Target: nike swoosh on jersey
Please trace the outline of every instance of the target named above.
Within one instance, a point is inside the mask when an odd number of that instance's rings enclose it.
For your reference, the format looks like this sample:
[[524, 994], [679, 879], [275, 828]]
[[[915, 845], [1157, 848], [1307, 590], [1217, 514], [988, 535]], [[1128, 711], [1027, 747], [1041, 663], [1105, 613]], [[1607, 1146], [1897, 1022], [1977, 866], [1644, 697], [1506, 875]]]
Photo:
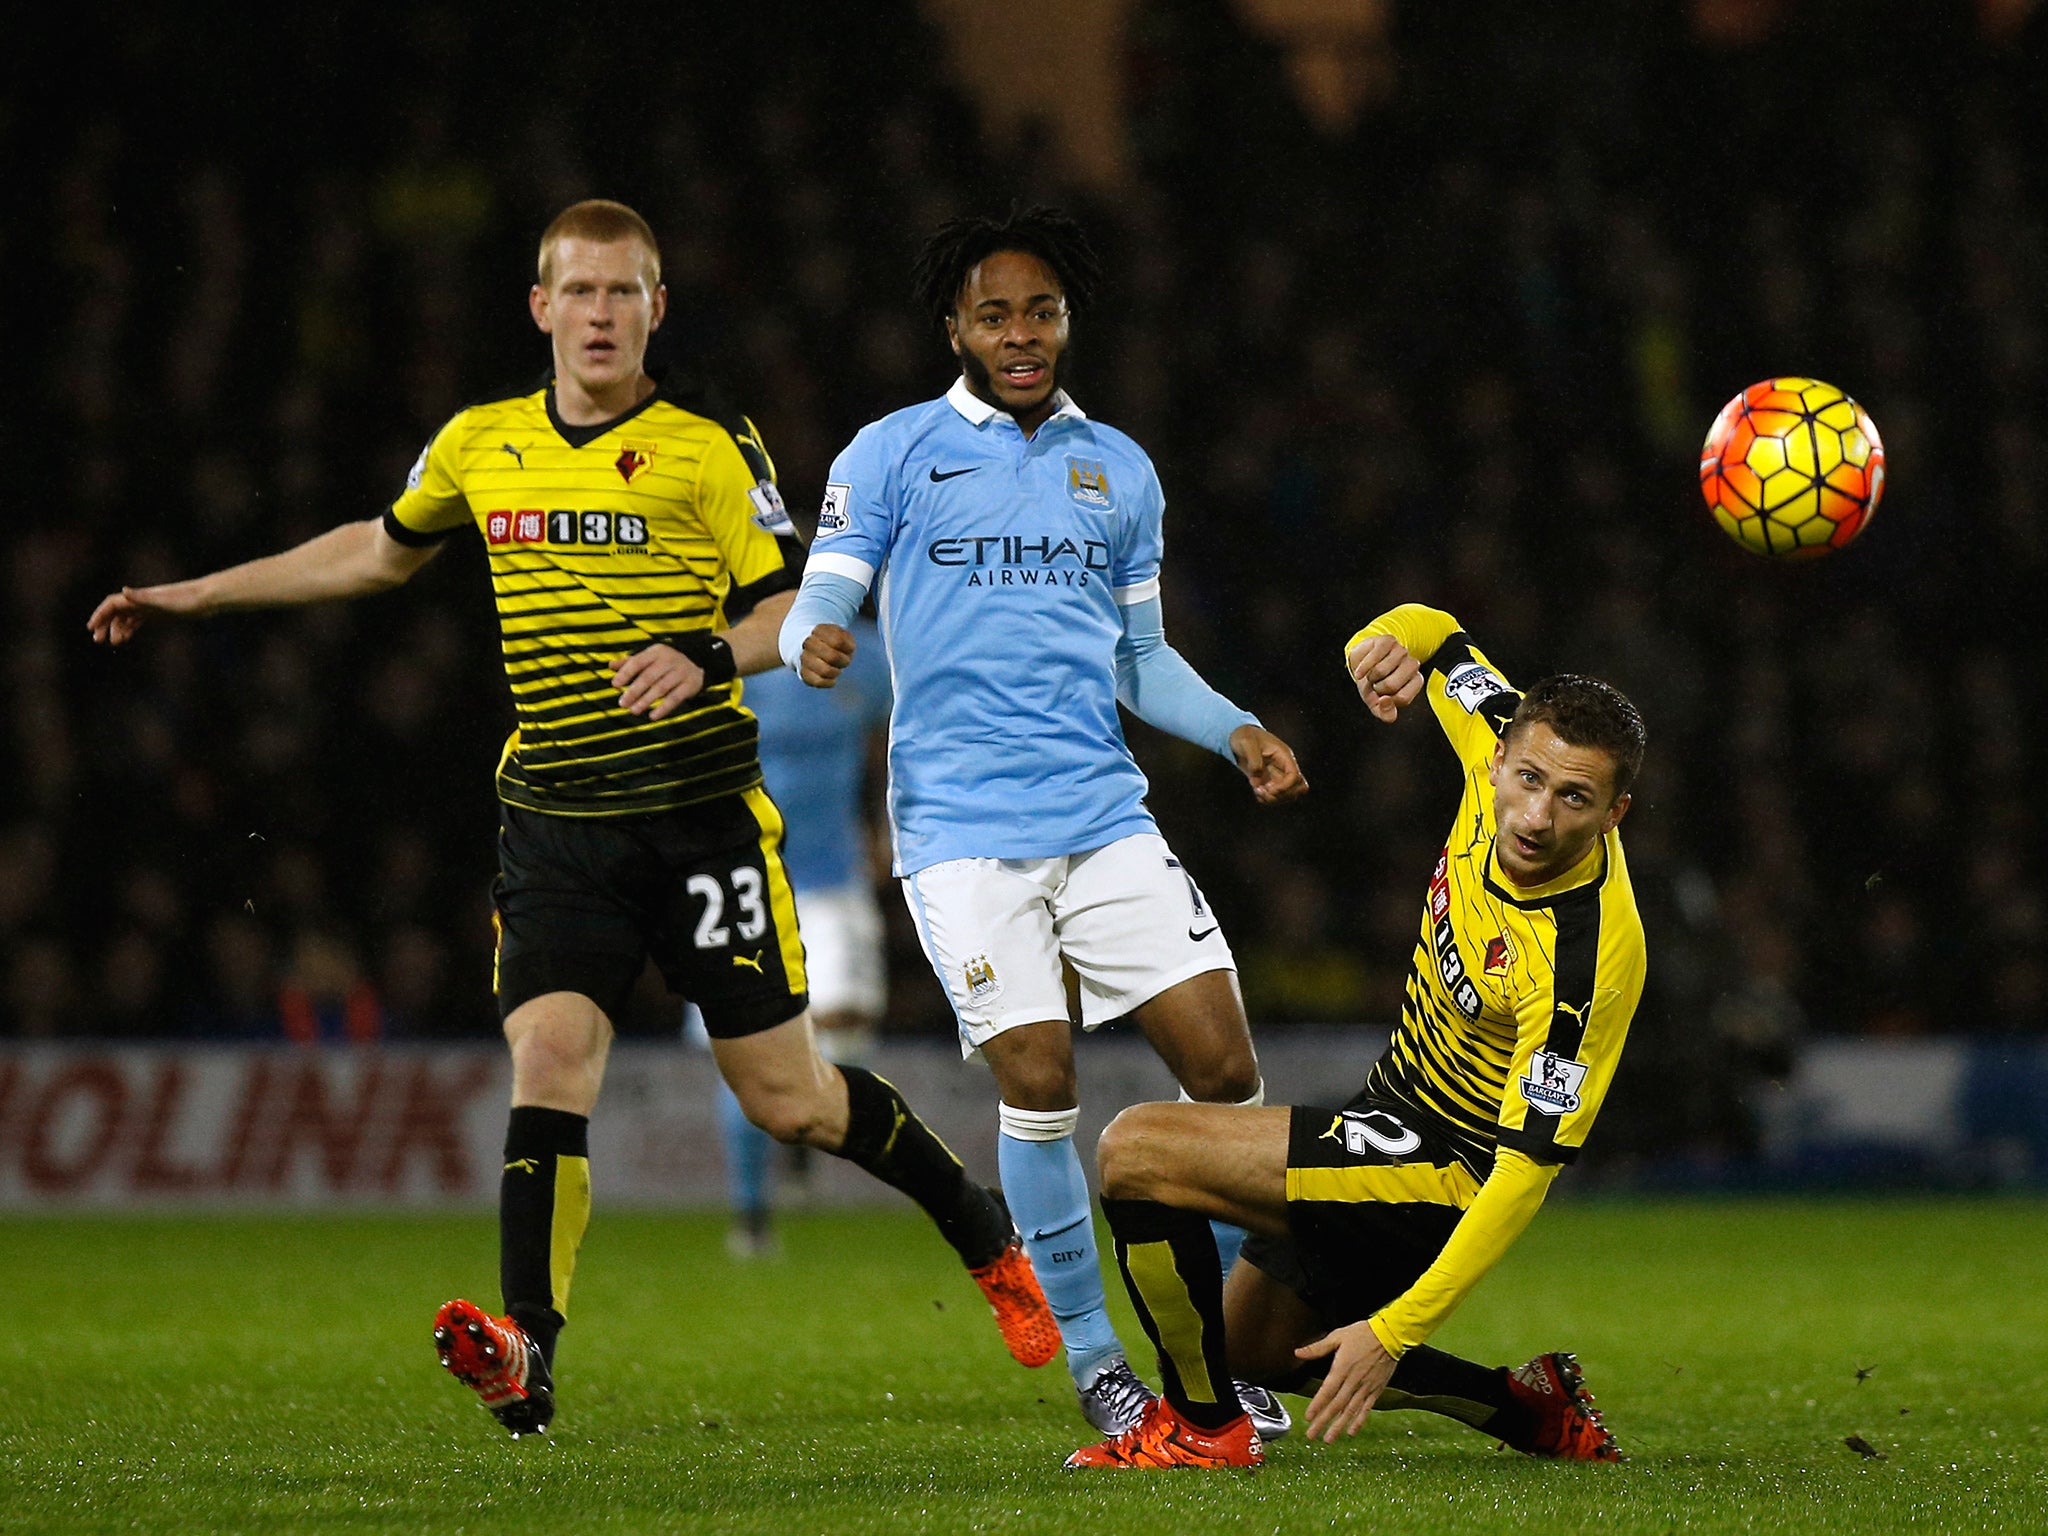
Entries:
[[940, 483], [946, 480], [977, 471], [981, 466], [971, 466], [942, 473], [934, 466], [929, 469], [929, 477], [932, 483]]
[[1075, 1220], [1056, 1229], [1034, 1231], [1032, 1241], [1045, 1241], [1078, 1227], [1089, 1219], [1089, 1215], [1085, 1214]]
[[1192, 927], [1188, 931], [1188, 936], [1191, 941], [1199, 942], [1214, 934], [1218, 931], [1220, 924], [1216, 924], [1205, 930], [1197, 933]]

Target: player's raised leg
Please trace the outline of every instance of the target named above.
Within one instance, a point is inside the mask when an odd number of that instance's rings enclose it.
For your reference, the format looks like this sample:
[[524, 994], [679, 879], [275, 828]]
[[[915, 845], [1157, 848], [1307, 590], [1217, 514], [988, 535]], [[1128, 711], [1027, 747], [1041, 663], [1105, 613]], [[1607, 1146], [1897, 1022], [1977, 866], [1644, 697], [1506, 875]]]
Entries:
[[804, 1144], [847, 1159], [918, 1203], [957, 1252], [991, 1303], [1007, 1347], [1022, 1364], [1047, 1364], [1058, 1348], [1058, 1330], [1002, 1201], [967, 1176], [960, 1161], [887, 1080], [863, 1068], [832, 1066], [818, 1052], [808, 1012], [771, 1028], [731, 1038], [712, 1038], [718, 1066], [750, 1119], [781, 1142]]

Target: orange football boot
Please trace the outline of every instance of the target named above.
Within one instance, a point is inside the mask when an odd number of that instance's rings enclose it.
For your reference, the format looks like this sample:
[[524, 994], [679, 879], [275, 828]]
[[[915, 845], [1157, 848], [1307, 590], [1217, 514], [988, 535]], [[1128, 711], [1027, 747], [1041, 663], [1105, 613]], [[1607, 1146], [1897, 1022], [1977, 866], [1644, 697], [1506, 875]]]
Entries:
[[1615, 1462], [1626, 1459], [1584, 1385], [1582, 1371], [1573, 1353], [1551, 1351], [1507, 1372], [1509, 1390], [1532, 1414], [1536, 1427], [1528, 1442], [1507, 1441], [1513, 1448], [1535, 1456], [1559, 1459]]
[[555, 1412], [551, 1374], [540, 1349], [519, 1324], [509, 1317], [494, 1318], [466, 1299], [455, 1299], [443, 1305], [435, 1315], [434, 1338], [441, 1365], [460, 1382], [474, 1390], [484, 1406], [516, 1439], [525, 1434], [544, 1434]]
[[1061, 1347], [1061, 1335], [1020, 1238], [1014, 1233], [1000, 1254], [990, 1263], [968, 1271], [986, 1296], [995, 1314], [997, 1325], [1010, 1354], [1021, 1364], [1034, 1368], [1050, 1363]]
[[1191, 1468], [1256, 1469], [1264, 1464], [1264, 1446], [1248, 1415], [1241, 1415], [1218, 1430], [1204, 1430], [1184, 1418], [1168, 1401], [1157, 1398], [1134, 1428], [1098, 1444], [1084, 1447], [1069, 1456], [1064, 1465], [1071, 1469], [1099, 1468], [1150, 1469]]

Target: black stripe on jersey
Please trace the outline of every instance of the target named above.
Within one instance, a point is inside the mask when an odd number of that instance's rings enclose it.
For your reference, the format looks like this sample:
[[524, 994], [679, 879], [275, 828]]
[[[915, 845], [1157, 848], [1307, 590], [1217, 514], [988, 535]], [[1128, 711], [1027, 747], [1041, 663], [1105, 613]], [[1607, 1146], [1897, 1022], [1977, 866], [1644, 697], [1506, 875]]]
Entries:
[[[1594, 1001], [1601, 922], [1598, 882], [1571, 893], [1555, 904], [1556, 948], [1553, 981], [1553, 1014], [1543, 1050], [1555, 1056], [1575, 1061], [1583, 1042], [1587, 1018]], [[1501, 1130], [1500, 1142], [1546, 1162], [1570, 1163], [1576, 1159], [1578, 1148], [1557, 1145], [1555, 1134], [1560, 1115], [1529, 1105], [1520, 1131]]]
[[782, 591], [794, 589], [800, 585], [806, 554], [803, 545], [794, 538], [778, 536], [777, 541], [785, 560], [782, 568], [746, 585], [736, 585], [726, 599], [726, 616], [729, 624], [736, 623], [766, 598]]
[[399, 544], [417, 549], [438, 544], [469, 524], [463, 524], [440, 530], [422, 531], [411, 528], [401, 522], [392, 508], [387, 508], [382, 517], [383, 531]]
[[1554, 913], [1557, 929], [1553, 987], [1554, 1011], [1546, 1048], [1551, 1054], [1575, 1059], [1582, 1043], [1586, 1025], [1586, 1016], [1594, 1000], [1601, 914], [1596, 886], [1588, 888], [1592, 900], [1559, 901]]
[[697, 412], [715, 421], [729, 433], [757, 482], [773, 482], [776, 478], [774, 468], [766, 453], [757, 428], [748, 416], [740, 415], [735, 419], [723, 413], [718, 404], [708, 399], [705, 403], [708, 408]]

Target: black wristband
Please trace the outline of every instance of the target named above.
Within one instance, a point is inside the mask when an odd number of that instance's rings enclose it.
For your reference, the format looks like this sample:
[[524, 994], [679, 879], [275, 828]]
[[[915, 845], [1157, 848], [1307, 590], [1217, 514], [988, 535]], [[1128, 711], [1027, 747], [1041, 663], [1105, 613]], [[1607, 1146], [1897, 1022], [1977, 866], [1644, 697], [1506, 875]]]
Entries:
[[662, 637], [661, 641], [698, 665], [705, 675], [705, 684], [707, 688], [731, 682], [738, 676], [736, 659], [728, 641], [708, 630], [694, 630]]

